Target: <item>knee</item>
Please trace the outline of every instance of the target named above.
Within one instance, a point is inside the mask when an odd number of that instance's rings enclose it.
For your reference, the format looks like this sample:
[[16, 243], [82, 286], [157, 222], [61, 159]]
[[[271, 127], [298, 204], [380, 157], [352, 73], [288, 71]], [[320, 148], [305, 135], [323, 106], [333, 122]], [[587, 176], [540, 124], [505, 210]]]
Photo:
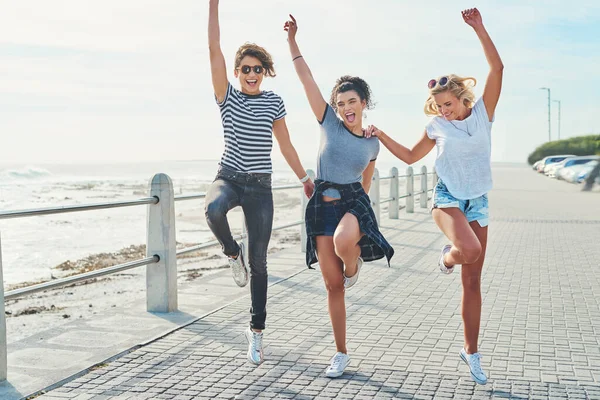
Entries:
[[226, 209], [220, 202], [215, 200], [205, 205], [205, 215], [207, 220], [212, 223], [217, 223], [221, 221], [225, 218], [226, 213]]
[[463, 264], [472, 264], [478, 261], [480, 257], [482, 252], [482, 248], [480, 242], [472, 242], [474, 243], [469, 243], [459, 248], [459, 250], [463, 258]]
[[338, 257], [342, 257], [347, 254], [351, 252], [356, 247], [356, 243], [353, 243], [352, 238], [348, 235], [342, 232], [340, 233], [336, 232], [333, 237], [334, 247], [335, 252]]
[[329, 281], [325, 282], [326, 289], [329, 295], [343, 294], [344, 292], [344, 288], [343, 279], [340, 277], [339, 281], [335, 282]]

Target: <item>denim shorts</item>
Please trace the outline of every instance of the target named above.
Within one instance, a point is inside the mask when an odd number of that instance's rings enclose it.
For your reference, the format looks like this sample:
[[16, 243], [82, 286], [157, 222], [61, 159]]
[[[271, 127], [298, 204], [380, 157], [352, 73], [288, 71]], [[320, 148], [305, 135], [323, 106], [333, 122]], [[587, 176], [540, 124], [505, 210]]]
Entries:
[[481, 227], [486, 227], [489, 223], [488, 198], [487, 193], [481, 196], [473, 199], [465, 200], [460, 200], [454, 197], [448, 190], [445, 184], [440, 179], [435, 187], [433, 197], [433, 208], [459, 208], [464, 214], [469, 222], [477, 221]]
[[322, 215], [324, 220], [324, 236], [333, 236], [336, 229], [339, 223], [348, 210], [346, 209], [347, 207], [339, 202], [334, 200], [335, 201], [325, 202], [322, 203], [323, 211]]

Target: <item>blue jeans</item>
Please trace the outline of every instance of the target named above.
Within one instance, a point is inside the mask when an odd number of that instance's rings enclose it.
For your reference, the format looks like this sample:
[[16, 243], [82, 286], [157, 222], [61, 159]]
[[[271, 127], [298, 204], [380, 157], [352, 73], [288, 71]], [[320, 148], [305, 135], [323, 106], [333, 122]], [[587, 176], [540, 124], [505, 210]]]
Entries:
[[433, 201], [433, 208], [459, 208], [467, 218], [468, 222], [477, 221], [481, 227], [486, 227], [489, 223], [488, 198], [487, 193], [481, 196], [473, 199], [465, 200], [461, 200], [454, 197], [448, 190], [446, 186], [440, 178], [434, 190]]
[[222, 247], [223, 253], [228, 256], [236, 256], [239, 252], [239, 246], [232, 236], [226, 215], [228, 211], [237, 206], [241, 206], [245, 217], [248, 236], [248, 247], [247, 251], [250, 269], [250, 285], [252, 306], [250, 310], [251, 318], [250, 327], [260, 330], [265, 329], [268, 278], [267, 271], [267, 251], [272, 231], [273, 215], [273, 199], [271, 187], [271, 175], [263, 173], [240, 173], [224, 167], [220, 167], [216, 177], [206, 193], [205, 204], [205, 214], [208, 225]]

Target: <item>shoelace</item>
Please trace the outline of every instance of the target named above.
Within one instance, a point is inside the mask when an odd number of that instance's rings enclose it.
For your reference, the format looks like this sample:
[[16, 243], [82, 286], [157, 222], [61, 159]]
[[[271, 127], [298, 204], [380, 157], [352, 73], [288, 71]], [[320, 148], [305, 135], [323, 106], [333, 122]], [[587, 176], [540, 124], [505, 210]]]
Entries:
[[335, 369], [337, 369], [342, 363], [344, 356], [343, 354], [336, 354], [333, 359], [332, 362], [331, 367]]
[[262, 334], [256, 333], [257, 332], [252, 332], [253, 340], [253, 350], [258, 352], [259, 351], [262, 349], [262, 341], [263, 337]]
[[481, 356], [478, 352], [474, 354], [469, 356], [469, 363], [474, 373], [479, 374], [483, 374], [483, 372], [481, 366], [481, 362], [480, 360]]

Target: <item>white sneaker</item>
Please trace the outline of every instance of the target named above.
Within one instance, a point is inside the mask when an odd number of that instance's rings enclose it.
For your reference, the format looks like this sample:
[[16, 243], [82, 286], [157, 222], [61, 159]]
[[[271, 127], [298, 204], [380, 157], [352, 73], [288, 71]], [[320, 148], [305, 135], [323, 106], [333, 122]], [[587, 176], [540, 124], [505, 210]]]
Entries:
[[237, 258], [228, 257], [229, 265], [230, 265], [234, 281], [238, 286], [243, 287], [247, 285], [249, 281], [249, 271], [247, 266], [244, 260], [244, 244], [243, 242], [239, 244], [240, 250]]
[[349, 289], [351, 287], [357, 282], [359, 275], [360, 269], [363, 263], [363, 261], [361, 257], [359, 257], [357, 261], [357, 269], [355, 274], [351, 277], [346, 277], [345, 272], [344, 275], [344, 285], [345, 289]]
[[464, 348], [460, 352], [460, 356], [463, 361], [469, 366], [472, 378], [477, 384], [484, 385], [487, 383], [487, 377], [481, 366], [481, 357], [480, 353], [467, 354]]
[[326, 369], [326, 376], [332, 378], [340, 377], [344, 372], [345, 368], [350, 364], [350, 357], [344, 353], [338, 352], [332, 357], [330, 366]]
[[443, 273], [448, 274], [452, 273], [454, 270], [454, 265], [450, 267], [447, 267], [444, 262], [444, 255], [450, 251], [452, 247], [452, 245], [448, 245], [444, 246], [441, 252], [441, 255], [438, 262], [440, 271]]
[[263, 341], [263, 333], [255, 332], [249, 327], [245, 330], [245, 335], [248, 342], [248, 347], [247, 358], [250, 362], [254, 364], [259, 365], [264, 361], [262, 339]]

